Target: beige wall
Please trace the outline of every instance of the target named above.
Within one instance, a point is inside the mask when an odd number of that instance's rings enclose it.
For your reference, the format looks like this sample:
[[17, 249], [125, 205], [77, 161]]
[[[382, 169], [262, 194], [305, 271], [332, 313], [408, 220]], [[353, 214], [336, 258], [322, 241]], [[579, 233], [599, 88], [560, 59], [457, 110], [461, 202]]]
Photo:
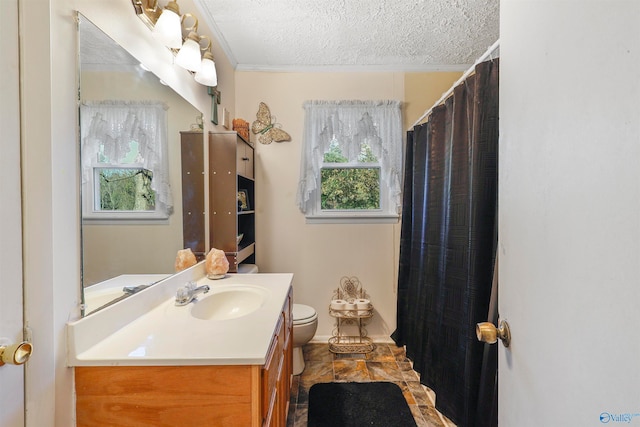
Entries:
[[323, 340], [332, 334], [333, 322], [326, 308], [342, 276], [357, 276], [369, 294], [376, 309], [376, 314], [368, 328], [370, 336], [387, 339], [395, 328], [397, 270], [400, 229], [400, 224], [322, 224], [308, 225], [296, 206], [295, 200], [297, 188], [304, 117], [302, 105], [305, 100], [380, 99], [410, 100], [410, 117], [404, 117], [412, 122], [442, 94], [460, 73], [440, 73], [416, 74], [407, 79], [403, 73], [290, 73], [238, 72], [236, 76], [236, 117], [241, 117], [250, 122], [254, 121], [259, 102], [265, 102], [278, 122], [292, 137], [292, 141], [267, 145], [256, 143], [257, 197], [257, 244], [256, 259], [262, 272], [294, 272], [294, 301], [313, 306], [320, 316], [316, 340]]
[[449, 90], [454, 82], [463, 74], [459, 72], [439, 72], [437, 73], [406, 73], [404, 76], [405, 81], [404, 116], [404, 129], [407, 130], [422, 116], [426, 109], [430, 108], [445, 92]]

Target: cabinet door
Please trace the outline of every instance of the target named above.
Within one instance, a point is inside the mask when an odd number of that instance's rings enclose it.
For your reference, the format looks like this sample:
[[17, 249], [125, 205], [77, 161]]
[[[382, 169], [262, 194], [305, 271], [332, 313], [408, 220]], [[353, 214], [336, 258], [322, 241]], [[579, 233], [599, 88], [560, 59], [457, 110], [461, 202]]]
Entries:
[[261, 388], [261, 412], [263, 423], [269, 425], [268, 420], [273, 417], [276, 396], [275, 395], [277, 388], [277, 370], [280, 360], [280, 356], [278, 352], [277, 337], [274, 337], [267, 357], [267, 361], [262, 369]]
[[254, 177], [254, 149], [240, 137], [238, 135], [237, 144], [237, 166], [238, 174], [248, 178], [253, 179]]
[[237, 228], [237, 198], [236, 187], [237, 183], [235, 159], [237, 158], [236, 149], [236, 135], [231, 133], [210, 134], [209, 147], [209, 177], [210, 241], [211, 247], [223, 250], [228, 253], [236, 252], [237, 248], [236, 242]]
[[199, 260], [205, 256], [205, 222], [204, 189], [204, 142], [202, 132], [181, 132], [182, 199], [183, 231], [183, 248], [190, 248]]

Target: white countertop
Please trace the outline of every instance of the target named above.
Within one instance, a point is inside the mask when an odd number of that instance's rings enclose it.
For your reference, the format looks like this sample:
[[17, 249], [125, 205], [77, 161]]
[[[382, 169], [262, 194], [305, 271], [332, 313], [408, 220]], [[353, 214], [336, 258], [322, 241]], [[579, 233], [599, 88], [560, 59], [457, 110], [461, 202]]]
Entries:
[[95, 284], [84, 288], [84, 295], [85, 313], [90, 313], [116, 299], [125, 295], [123, 287], [132, 287], [150, 285], [154, 284], [168, 277], [170, 274], [124, 274]]
[[[68, 324], [68, 366], [119, 366], [216, 365], [263, 365], [284, 303], [293, 279], [293, 274], [229, 274], [221, 280], [197, 279], [197, 285], [209, 285], [212, 291], [232, 286], [245, 284], [266, 290], [265, 302], [255, 311], [239, 318], [224, 320], [202, 320], [190, 315], [196, 301], [181, 307], [175, 305], [174, 292], [186, 282], [169, 279], [89, 316]], [[140, 306], [153, 299], [159, 302], [125, 324], [114, 325], [113, 330], [109, 330], [109, 323], [121, 316], [131, 316], [131, 310], [136, 308], [136, 297], [140, 297]], [[198, 300], [215, 296], [214, 292], [199, 295]], [[150, 298], [152, 292], [161, 293], [161, 297]]]

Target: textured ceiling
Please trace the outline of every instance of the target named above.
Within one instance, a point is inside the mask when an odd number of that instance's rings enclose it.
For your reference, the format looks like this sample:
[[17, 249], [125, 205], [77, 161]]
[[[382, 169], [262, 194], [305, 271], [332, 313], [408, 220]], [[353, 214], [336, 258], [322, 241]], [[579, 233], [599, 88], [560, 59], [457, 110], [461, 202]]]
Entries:
[[196, 14], [212, 28], [233, 65], [240, 70], [275, 70], [279, 71], [314, 70], [351, 70], [417, 71], [464, 70], [485, 52], [499, 37], [499, 0], [230, 0], [194, 0], [200, 10]]

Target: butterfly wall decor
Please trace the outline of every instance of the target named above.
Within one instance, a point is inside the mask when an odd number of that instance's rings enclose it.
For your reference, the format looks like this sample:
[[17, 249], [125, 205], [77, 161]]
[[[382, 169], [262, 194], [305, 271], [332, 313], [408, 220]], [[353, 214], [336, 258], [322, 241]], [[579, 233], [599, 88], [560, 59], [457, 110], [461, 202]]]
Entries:
[[279, 127], [276, 127], [277, 123], [272, 123], [272, 119], [270, 111], [266, 103], [260, 102], [258, 111], [256, 115], [257, 119], [252, 124], [251, 129], [254, 134], [259, 135], [258, 138], [259, 142], [263, 144], [269, 144], [274, 141], [279, 142], [291, 140], [291, 136]]

